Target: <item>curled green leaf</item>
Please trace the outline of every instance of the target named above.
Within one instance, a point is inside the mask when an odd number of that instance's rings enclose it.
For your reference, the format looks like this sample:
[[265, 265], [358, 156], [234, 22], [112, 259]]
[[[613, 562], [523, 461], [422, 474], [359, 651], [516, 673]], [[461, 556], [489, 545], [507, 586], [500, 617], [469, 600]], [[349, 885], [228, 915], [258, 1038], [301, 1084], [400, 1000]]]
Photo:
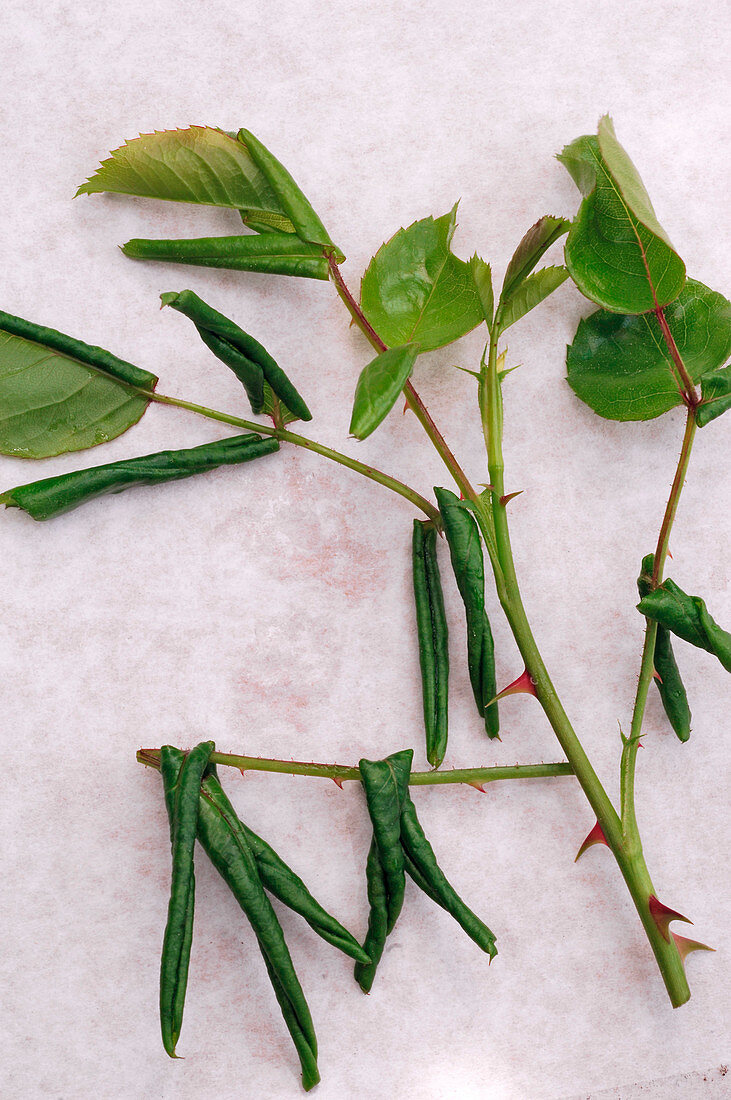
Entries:
[[370, 909], [368, 930], [363, 947], [371, 961], [367, 964], [356, 963], [355, 976], [364, 992], [370, 991], [388, 934], [392, 931], [402, 907], [405, 887], [403, 854], [400, 838], [400, 812], [407, 793], [413, 750], [404, 750], [379, 761], [360, 760], [359, 768], [369, 814], [373, 827], [373, 839], [367, 860], [366, 873]]
[[161, 769], [171, 829], [172, 865], [171, 891], [162, 952], [160, 987], [160, 1015], [163, 1044], [167, 1053], [173, 1058], [181, 1029], [193, 925], [194, 883], [193, 857], [197, 829], [200, 784], [214, 746], [213, 742], [203, 742], [180, 760], [180, 751], [164, 745], [161, 751]]
[[[227, 812], [227, 818], [233, 831], [240, 835], [253, 854], [262, 886], [289, 908], [303, 917], [314, 931], [326, 941], [357, 961], [368, 963], [369, 957], [351, 934], [329, 913], [317, 902], [301, 879], [281, 858], [270, 845], [245, 825], [231, 808], [231, 812]], [[209, 775], [203, 780], [201, 797], [208, 795], [215, 803], [224, 794], [216, 775]]]
[[445, 533], [449, 547], [453, 571], [464, 604], [467, 624], [468, 663], [470, 679], [477, 709], [484, 719], [486, 732], [491, 739], [499, 736], [499, 715], [497, 702], [493, 702], [497, 693], [492, 632], [485, 608], [484, 587], [484, 562], [479, 530], [474, 517], [449, 490], [437, 487], [435, 493], [444, 524]]
[[401, 836], [405, 857], [409, 857], [405, 867], [416, 883], [438, 904], [454, 918], [473, 941], [492, 958], [497, 954], [494, 935], [490, 930], [462, 900], [448, 881], [438, 864], [431, 845], [427, 839], [417, 817], [415, 806], [407, 792], [401, 815]]
[[0, 494], [0, 504], [21, 509], [36, 520], [45, 520], [61, 514], [97, 497], [111, 493], [118, 493], [135, 486], [152, 485], [184, 478], [223, 466], [247, 462], [278, 450], [278, 440], [250, 433], [183, 450], [161, 452], [77, 471], [16, 487]]
[[401, 347], [393, 347], [379, 354], [364, 367], [359, 377], [355, 393], [349, 433], [360, 440], [367, 438], [380, 424], [396, 402], [410, 375], [420, 348], [414, 344], [408, 344]]
[[116, 438], [139, 420], [147, 408], [150, 398], [144, 391], [153, 391], [158, 378], [98, 347], [87, 344], [65, 334], [0, 311], [0, 453], [25, 458], [42, 458], [87, 448]]
[[448, 683], [449, 669], [448, 632], [437, 555], [437, 535], [433, 524], [414, 520], [412, 543], [412, 572], [422, 684], [423, 705], [426, 739], [427, 760], [434, 767], [440, 767], [446, 751], [448, 734]]
[[451, 241], [455, 230], [457, 205], [450, 213], [436, 219], [429, 217], [400, 230], [376, 252], [363, 277], [361, 289], [361, 305], [368, 320], [387, 345], [398, 346], [416, 342], [423, 352], [444, 346], [464, 335], [483, 320], [483, 309], [470, 264], [456, 257], [451, 250]]
[[268, 233], [261, 236], [251, 235], [172, 240], [132, 239], [122, 246], [123, 253], [132, 258], [279, 275], [327, 280], [329, 276], [328, 264], [321, 247], [301, 240], [295, 235], [279, 233]]
[[570, 230], [565, 249], [566, 265], [572, 278], [583, 294], [606, 309], [625, 314], [642, 313], [668, 304], [678, 296], [685, 282], [685, 267], [658, 221], [648, 195], [634, 165], [618, 141], [610, 117], [604, 116], [599, 123], [597, 136], [582, 136], [566, 147], [558, 158], [567, 168], [585, 197]]
[[470, 261], [470, 266], [480, 302], [484, 319], [489, 332], [491, 331], [494, 317], [494, 295], [490, 265], [475, 254]]
[[[603, 418], [624, 421], [653, 419], [682, 403], [682, 385], [676, 375], [672, 359], [655, 315], [625, 316], [605, 310], [598, 310], [580, 322], [573, 342], [567, 349], [568, 382], [578, 397]], [[666, 321], [690, 378], [696, 383], [724, 362], [731, 351], [731, 304], [724, 296], [689, 278], [680, 294], [665, 310]]]
[[345, 259], [343, 253], [335, 246], [316, 212], [289, 172], [249, 130], [241, 129], [238, 134], [238, 141], [245, 146], [249, 154], [265, 178], [300, 238], [320, 245], [333, 252], [335, 259], [339, 263]]
[[295, 970], [280, 924], [262, 885], [254, 855], [242, 830], [237, 827], [237, 815], [219, 784], [212, 787], [210, 777], [201, 792], [198, 832], [200, 842], [243, 910], [257, 938], [282, 1014], [300, 1058], [304, 1088], [309, 1091], [319, 1080], [317, 1065], [317, 1042], [309, 1009]]
[[[684, 685], [675, 658], [669, 631], [658, 623], [654, 653], [655, 682], [666, 714], [671, 725], [678, 738], [683, 742], [689, 739], [691, 728], [691, 714]], [[643, 558], [642, 569], [637, 581], [640, 598], [647, 596], [652, 589], [651, 583], [655, 556], [651, 554]]]
[[261, 344], [232, 321], [214, 309], [189, 289], [178, 293], [169, 292], [161, 295], [162, 305], [171, 307], [193, 321], [200, 336], [213, 353], [232, 370], [245, 387], [254, 413], [261, 413], [265, 406], [265, 382], [292, 415], [289, 419], [312, 420], [312, 415], [304, 400], [283, 370]]
[[700, 597], [688, 595], [668, 578], [659, 586], [645, 595], [638, 605], [638, 610], [644, 615], [691, 644], [716, 656], [727, 671], [731, 672], [731, 635], [716, 624], [708, 612], [704, 601]]

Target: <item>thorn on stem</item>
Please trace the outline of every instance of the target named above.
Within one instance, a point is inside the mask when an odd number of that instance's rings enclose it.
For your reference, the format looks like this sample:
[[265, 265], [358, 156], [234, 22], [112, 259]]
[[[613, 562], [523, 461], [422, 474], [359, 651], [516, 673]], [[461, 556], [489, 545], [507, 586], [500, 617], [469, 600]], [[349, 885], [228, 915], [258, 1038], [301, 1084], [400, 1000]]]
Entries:
[[338, 786], [341, 791], [343, 788], [343, 781], [341, 778], [337, 777], [331, 777], [333, 782]]
[[512, 694], [525, 693], [537, 696], [535, 683], [528, 673], [526, 668], [520, 676], [494, 697], [485, 707], [489, 706], [503, 698]]
[[662, 678], [659, 674], [656, 669], [653, 669], [653, 676], [661, 685], [663, 682]]
[[509, 502], [514, 498], [523, 493], [523, 490], [519, 490], [502, 496], [500, 497], [499, 502], [500, 506], [506, 507]]
[[473, 788], [483, 794], [487, 793], [485, 788], [482, 784], [477, 781], [467, 781], [467, 785], [471, 786]]
[[656, 896], [650, 895], [648, 901], [649, 911], [661, 934], [666, 941], [670, 943], [669, 923], [674, 920], [679, 920], [690, 924], [694, 923], [692, 921], [676, 911], [671, 909], [658, 900]]
[[590, 831], [586, 838], [583, 842], [578, 851], [574, 862], [577, 862], [587, 849], [597, 844], [602, 844], [609, 847], [605, 836], [601, 827], [597, 821]]
[[687, 955], [693, 951], [700, 950], [715, 951], [716, 949], [700, 942], [683, 937], [673, 932], [671, 932], [674, 941], [679, 953], [684, 966]]
[[247, 777], [246, 776], [246, 772], [244, 768], [240, 768], [237, 770], [239, 770], [242, 777], [243, 778]]

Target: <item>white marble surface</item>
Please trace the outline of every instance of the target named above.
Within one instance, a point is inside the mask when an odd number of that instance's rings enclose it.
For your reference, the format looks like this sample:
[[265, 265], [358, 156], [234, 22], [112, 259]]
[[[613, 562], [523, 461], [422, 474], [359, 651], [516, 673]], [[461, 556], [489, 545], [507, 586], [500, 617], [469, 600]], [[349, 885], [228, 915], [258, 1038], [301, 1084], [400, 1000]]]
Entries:
[[[257, 335], [293, 374], [316, 414], [308, 433], [391, 470], [425, 491], [446, 478], [411, 417], [394, 416], [362, 446], [347, 440], [350, 396], [368, 351], [328, 285], [129, 262], [115, 246], [130, 237], [236, 232], [233, 214], [119, 198], [70, 199], [107, 150], [141, 131], [200, 123], [253, 129], [292, 170], [350, 257], [344, 271], [354, 287], [373, 249], [399, 226], [462, 201], [456, 248], [465, 257], [476, 248], [501, 272], [522, 232], [543, 212], [574, 213], [577, 193], [553, 154], [609, 111], [692, 275], [728, 290], [728, 19], [721, 0], [623, 3], [365, 2], [164, 4], [157, 0], [116, 5], [6, 0], [0, 38], [2, 308], [101, 344], [161, 376], [161, 390], [233, 411], [243, 408], [239, 384], [192, 338], [185, 319], [156, 309], [159, 292], [190, 286]], [[198, 914], [180, 1062], [166, 1059], [157, 1034], [157, 974], [168, 878], [167, 826], [157, 777], [134, 762], [138, 746], [213, 738], [221, 750], [351, 762], [414, 744], [422, 768], [418, 671], [409, 587], [410, 507], [318, 457], [289, 451], [255, 465], [97, 502], [41, 527], [16, 511], [0, 515], [3, 800], [1, 1096], [8, 1099], [297, 1097], [299, 1067], [244, 920], [211, 868], [199, 860]], [[418, 810], [451, 879], [497, 933], [500, 955], [491, 968], [448, 917], [411, 889], [370, 998], [358, 993], [347, 962], [289, 914], [282, 918], [319, 1030], [322, 1099], [431, 1100], [641, 1096], [640, 1083], [665, 1081], [683, 1096], [722, 1095], [728, 1048], [728, 676], [707, 655], [681, 646], [695, 729], [685, 747], [668, 734], [653, 698], [638, 773], [639, 812], [650, 868], [662, 898], [694, 919], [696, 936], [723, 949], [690, 958], [691, 1003], [672, 1012], [625, 890], [607, 852], [595, 848], [575, 867], [574, 852], [593, 820], [571, 780], [417, 792]], [[588, 305], [567, 285], [510, 336], [510, 361], [524, 363], [506, 387], [508, 487], [526, 490], [513, 506], [515, 553], [535, 631], [568, 709], [611, 795], [617, 795], [619, 721], [628, 724], [643, 632], [634, 606], [638, 561], [654, 544], [683, 430], [680, 411], [642, 426], [603, 423], [576, 402], [564, 381], [563, 348]], [[243, 817], [272, 841], [359, 937], [367, 924], [363, 869], [368, 837], [360, 790], [316, 780], [230, 774], [226, 782]], [[728, 423], [721, 420], [700, 435], [672, 544], [676, 580], [705, 595], [714, 616], [730, 623]], [[502, 744], [481, 737], [462, 666], [463, 624], [456, 589], [447, 586], [454, 647], [449, 766], [558, 759], [558, 746], [533, 700], [506, 701]], [[416, 384], [476, 482], [486, 479], [470, 379], [452, 366], [475, 364], [480, 335], [419, 362]], [[212, 439], [226, 432], [188, 415], [156, 406], [130, 433], [98, 451], [33, 464], [0, 458], [0, 487], [101, 461]], [[498, 677], [505, 683], [520, 672], [514, 647], [497, 612]]]

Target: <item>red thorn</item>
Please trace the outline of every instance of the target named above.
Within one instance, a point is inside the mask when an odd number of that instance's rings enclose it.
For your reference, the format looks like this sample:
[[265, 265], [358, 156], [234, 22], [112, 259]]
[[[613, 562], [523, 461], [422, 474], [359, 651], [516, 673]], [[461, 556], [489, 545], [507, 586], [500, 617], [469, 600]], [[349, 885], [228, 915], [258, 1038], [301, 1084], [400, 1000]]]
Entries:
[[466, 499], [464, 496], [464, 494], [460, 490], [459, 499], [461, 501], [462, 501]]
[[244, 768], [239, 768], [240, 773], [243, 778], [245, 778], [246, 773]]
[[715, 951], [715, 949], [703, 943], [683, 937], [673, 932], [671, 932], [674, 941], [684, 965], [687, 955], [694, 950], [700, 950]]
[[501, 496], [499, 500], [499, 504], [505, 508], [509, 501], [521, 494], [524, 490], [520, 490]]
[[605, 836], [601, 827], [597, 821], [590, 831], [586, 838], [580, 847], [575, 859], [575, 863], [580, 858], [589, 847], [598, 844], [602, 844], [609, 847]]
[[487, 793], [483, 785], [476, 781], [467, 781], [467, 785], [471, 786], [476, 790], [483, 794]]
[[[673, 556], [669, 548], [668, 547], [667, 553], [667, 557], [674, 561]], [[710, 949], [708, 950], [716, 950], [714, 949], [708, 948]]]
[[526, 693], [536, 696], [537, 695], [534, 683], [526, 668], [521, 675], [504, 689], [496, 695], [494, 699], [489, 702], [487, 706], [511, 694]]
[[648, 902], [650, 914], [655, 922], [661, 934], [666, 941], [670, 943], [669, 926], [670, 922], [674, 920], [679, 920], [687, 923], [692, 924], [693, 922], [678, 912], [669, 908], [659, 901], [656, 896], [650, 895]]
[[406, 416], [406, 414], [409, 409], [409, 405], [408, 401], [405, 401], [404, 406], [402, 411], [402, 415]]
[[331, 777], [333, 782], [342, 790], [343, 788], [343, 780], [337, 777]]
[[662, 678], [659, 674], [656, 669], [653, 668], [653, 676], [661, 685], [663, 682]]

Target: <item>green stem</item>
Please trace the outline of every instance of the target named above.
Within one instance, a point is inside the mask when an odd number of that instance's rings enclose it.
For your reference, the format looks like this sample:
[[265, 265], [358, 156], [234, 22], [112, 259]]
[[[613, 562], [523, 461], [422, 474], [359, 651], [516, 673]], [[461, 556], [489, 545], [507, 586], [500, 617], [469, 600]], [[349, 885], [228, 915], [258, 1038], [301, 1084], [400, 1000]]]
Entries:
[[318, 454], [359, 473], [367, 478], [384, 486], [411, 502], [441, 528], [441, 519], [438, 509], [419, 493], [399, 480], [371, 466], [352, 458], [316, 441], [284, 429], [244, 419], [181, 399], [175, 398], [136, 387], [129, 388], [157, 403], [181, 408], [213, 420], [279, 439]]
[[[491, 334], [488, 362], [482, 365], [480, 387], [480, 404], [487, 447], [489, 472], [492, 491], [492, 520], [501, 572], [501, 580], [496, 579], [499, 597], [539, 701], [574, 772], [596, 816], [607, 843], [614, 855], [636, 907], [659, 967], [673, 1007], [684, 1003], [690, 996], [681, 960], [673, 941], [667, 942], [649, 910], [649, 899], [654, 892], [641, 849], [630, 853], [626, 848], [620, 818], [594, 770], [561, 704], [538, 649], [524, 608], [515, 570], [504, 497], [504, 468], [502, 450], [502, 398], [497, 365], [497, 348], [500, 335], [499, 325], [494, 323]], [[485, 517], [477, 510], [478, 523], [485, 524]]]
[[[646, 625], [640, 671], [633, 712], [630, 735], [624, 742], [620, 768], [622, 825], [627, 846], [632, 850], [641, 847], [635, 808], [635, 777], [637, 752], [639, 747], [647, 698], [654, 673], [654, 655], [657, 633], [657, 624], [648, 618]], [[696, 424], [693, 407], [688, 407], [685, 431], [679, 459], [662, 523], [655, 552], [651, 588], [656, 588], [662, 581], [664, 566], [668, 552], [670, 535], [688, 468], [696, 429]]]
[[[411, 785], [434, 785], [457, 784], [481, 785], [498, 780], [551, 778], [569, 776], [574, 773], [568, 763], [532, 764], [421, 772], [412, 772], [409, 781]], [[243, 771], [259, 771], [327, 778], [340, 783], [348, 781], [360, 781], [361, 776], [358, 767], [335, 764], [312, 763], [255, 757], [213, 752], [210, 758], [211, 763], [233, 767]], [[137, 754], [137, 760], [141, 763], [155, 768], [159, 767], [159, 749], [140, 749]]]

